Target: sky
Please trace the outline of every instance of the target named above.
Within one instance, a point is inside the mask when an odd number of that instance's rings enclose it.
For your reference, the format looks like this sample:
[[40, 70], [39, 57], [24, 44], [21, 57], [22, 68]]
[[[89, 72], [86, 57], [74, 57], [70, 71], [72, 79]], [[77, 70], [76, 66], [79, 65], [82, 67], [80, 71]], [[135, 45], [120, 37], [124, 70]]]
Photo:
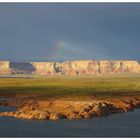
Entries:
[[108, 60], [136, 60], [140, 61], [140, 3], [0, 3], [0, 60], [23, 61], [54, 61], [77, 60], [82, 60], [86, 59], [101, 60], [103, 59]]

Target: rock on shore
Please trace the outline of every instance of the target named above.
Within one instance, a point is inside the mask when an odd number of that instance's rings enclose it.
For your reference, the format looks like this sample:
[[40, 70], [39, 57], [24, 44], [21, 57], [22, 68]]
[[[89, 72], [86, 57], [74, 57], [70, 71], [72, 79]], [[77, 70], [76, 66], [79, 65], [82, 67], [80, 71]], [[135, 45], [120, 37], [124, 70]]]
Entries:
[[18, 107], [17, 111], [11, 112], [2, 112], [1, 111], [0, 116], [6, 116], [18, 118], [23, 119], [29, 119], [48, 120], [68, 119], [70, 120], [73, 119], [87, 118], [104, 116], [109, 115], [115, 113], [120, 113], [129, 111], [133, 111], [135, 108], [139, 108], [140, 106], [140, 99], [139, 97], [135, 98], [125, 97], [127, 98], [119, 99], [110, 99], [102, 100], [82, 101], [66, 101], [62, 100], [52, 101], [28, 101], [23, 103]]

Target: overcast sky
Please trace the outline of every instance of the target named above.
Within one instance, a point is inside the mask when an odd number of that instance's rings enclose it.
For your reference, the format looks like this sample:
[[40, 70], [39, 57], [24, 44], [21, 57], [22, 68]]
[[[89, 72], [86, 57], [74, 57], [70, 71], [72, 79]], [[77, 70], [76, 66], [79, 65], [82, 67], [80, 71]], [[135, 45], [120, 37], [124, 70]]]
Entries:
[[119, 59], [125, 59], [140, 60], [140, 4], [114, 3], [115, 4], [107, 3], [50, 3], [27, 3], [29, 4], [23, 3], [0, 3], [0, 60], [25, 61], [60, 61], [76, 59], [110, 59], [114, 60]]

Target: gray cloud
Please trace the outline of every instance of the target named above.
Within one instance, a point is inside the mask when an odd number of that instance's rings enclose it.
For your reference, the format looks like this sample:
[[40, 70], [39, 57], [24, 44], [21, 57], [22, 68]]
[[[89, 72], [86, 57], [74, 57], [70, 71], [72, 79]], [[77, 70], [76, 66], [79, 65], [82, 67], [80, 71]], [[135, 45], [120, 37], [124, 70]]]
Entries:
[[[24, 3], [16, 4], [18, 3], [0, 3], [0, 56], [0, 60], [30, 61], [52, 61], [71, 59], [135, 59], [140, 60], [140, 54], [139, 56], [140, 48], [139, 46], [140, 42], [139, 38], [140, 34], [140, 4], [133, 4], [135, 3], [127, 4], [120, 3], [116, 4], [106, 3], [107, 4], [99, 3], [83, 3], [75, 4], [77, 3], [66, 4], [46, 3], [42, 4], [38, 3], [32, 3], [28, 4]], [[65, 47], [60, 49], [57, 56], [54, 44], [55, 40], [64, 42]]]

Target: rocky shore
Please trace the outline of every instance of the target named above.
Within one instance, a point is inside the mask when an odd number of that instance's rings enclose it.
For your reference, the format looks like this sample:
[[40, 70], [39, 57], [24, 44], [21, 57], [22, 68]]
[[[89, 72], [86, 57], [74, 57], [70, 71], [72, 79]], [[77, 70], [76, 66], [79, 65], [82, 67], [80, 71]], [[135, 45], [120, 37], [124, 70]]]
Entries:
[[18, 109], [17, 110], [12, 112], [0, 112], [0, 116], [6, 116], [18, 118], [23, 119], [29, 119], [46, 120], [50, 120], [67, 119], [71, 120], [72, 119], [76, 119], [87, 118], [105, 116], [115, 113], [120, 113], [125, 112], [132, 111], [136, 108], [140, 108], [140, 97], [135, 97], [131, 96], [133, 97], [114, 98], [102, 100], [96, 100], [98, 99], [87, 101], [78, 101], [64, 100], [60, 99], [48, 101], [47, 100], [43, 101], [31, 100], [26, 100], [16, 101], [16, 100], [9, 102], [11, 101], [0, 101], [0, 105], [5, 106], [14, 106]]

